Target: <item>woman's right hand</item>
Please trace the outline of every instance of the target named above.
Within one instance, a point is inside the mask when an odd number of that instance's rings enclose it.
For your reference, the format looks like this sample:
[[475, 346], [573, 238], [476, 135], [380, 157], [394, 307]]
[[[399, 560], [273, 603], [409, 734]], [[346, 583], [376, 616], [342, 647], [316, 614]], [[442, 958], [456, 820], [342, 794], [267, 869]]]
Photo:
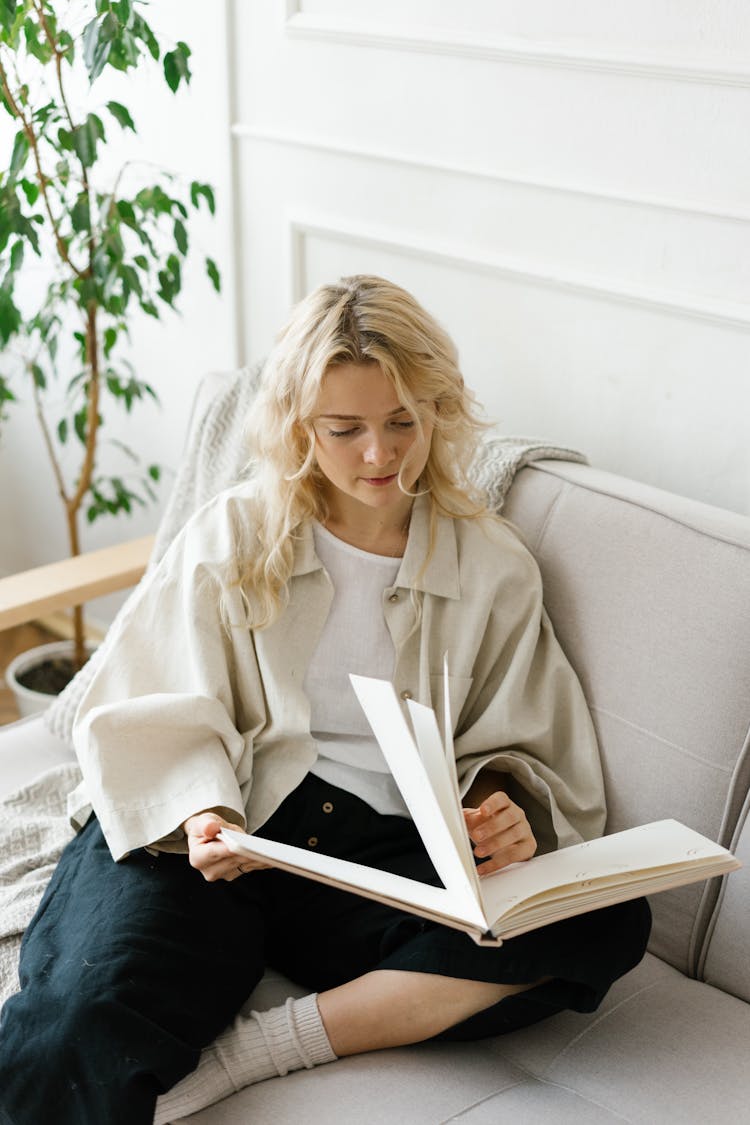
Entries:
[[231, 881], [252, 870], [271, 867], [271, 865], [233, 852], [217, 837], [222, 828], [237, 829], [237, 824], [228, 821], [215, 811], [207, 810], [188, 817], [182, 826], [187, 839], [190, 864], [201, 873], [207, 882], [222, 880]]

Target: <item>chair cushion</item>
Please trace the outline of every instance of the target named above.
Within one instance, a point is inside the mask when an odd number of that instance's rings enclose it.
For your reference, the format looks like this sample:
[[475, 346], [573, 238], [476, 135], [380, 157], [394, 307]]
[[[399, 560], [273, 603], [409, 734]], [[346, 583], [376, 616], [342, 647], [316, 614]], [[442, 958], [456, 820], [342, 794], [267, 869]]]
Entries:
[[[721, 1120], [746, 1120], [750, 1094], [745, 1044], [750, 1040], [750, 1007], [700, 982], [686, 980], [680, 973], [649, 955], [637, 969], [616, 983], [598, 1012], [588, 1015], [565, 1013], [517, 1033], [472, 1043], [429, 1043], [347, 1058], [333, 1064], [257, 1084], [189, 1118], [190, 1125], [244, 1125], [249, 1121], [305, 1121], [307, 1125], [326, 1125], [331, 1121], [357, 1121], [359, 1125], [379, 1125], [384, 1121], [426, 1125], [459, 1118], [474, 1125], [494, 1125], [498, 1122], [603, 1122], [716, 1121], [716, 1091], [721, 1090]], [[285, 991], [282, 979], [266, 983], [258, 1006], [281, 1002]]]

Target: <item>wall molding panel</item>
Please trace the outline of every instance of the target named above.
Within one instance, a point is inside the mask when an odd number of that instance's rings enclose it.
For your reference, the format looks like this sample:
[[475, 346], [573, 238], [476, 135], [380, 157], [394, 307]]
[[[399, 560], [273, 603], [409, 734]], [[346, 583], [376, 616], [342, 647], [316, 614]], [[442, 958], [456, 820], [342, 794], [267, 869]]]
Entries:
[[305, 148], [325, 154], [457, 175], [518, 187], [590, 199], [616, 205], [642, 207], [698, 217], [750, 224], [750, 207], [745, 211], [733, 210], [710, 204], [698, 204], [689, 200], [671, 199], [655, 196], [643, 196], [612, 192], [586, 185], [549, 180], [534, 180], [507, 171], [423, 158], [410, 157], [393, 150], [377, 149], [309, 134], [297, 134], [277, 129], [252, 126], [237, 122], [232, 127], [232, 134], [237, 140], [265, 143], [296, 148]]
[[298, 0], [287, 3], [285, 27], [288, 37], [311, 41], [325, 41], [337, 45], [453, 56], [469, 60], [551, 67], [620, 75], [637, 78], [750, 88], [750, 64], [728, 64], [705, 55], [689, 56], [683, 52], [611, 51], [604, 47], [595, 49], [583, 44], [572, 47], [563, 47], [549, 42], [504, 38], [484, 39], [470, 33], [441, 32], [414, 26], [408, 29], [379, 26], [374, 21], [367, 27], [355, 22], [300, 11]]
[[289, 267], [289, 289], [292, 301], [298, 301], [306, 294], [305, 263], [305, 239], [311, 235], [349, 244], [357, 244], [455, 267], [493, 275], [527, 285], [541, 286], [592, 298], [617, 302], [656, 313], [696, 320], [750, 332], [750, 304], [701, 299], [689, 300], [682, 293], [654, 287], [628, 285], [619, 280], [586, 273], [560, 272], [499, 254], [479, 254], [473, 250], [435, 239], [418, 239], [406, 232], [394, 229], [348, 225], [327, 216], [289, 215], [287, 236]]
[[639, 0], [621, 6], [563, 0], [323, 0], [224, 0], [231, 9], [229, 56], [238, 312], [244, 357], [264, 356], [290, 309], [312, 286], [343, 274], [377, 271], [412, 289], [451, 331], [473, 376], [475, 394], [511, 433], [553, 433], [560, 444], [586, 450], [599, 467], [750, 515], [750, 144], [750, 8], [740, 0]]

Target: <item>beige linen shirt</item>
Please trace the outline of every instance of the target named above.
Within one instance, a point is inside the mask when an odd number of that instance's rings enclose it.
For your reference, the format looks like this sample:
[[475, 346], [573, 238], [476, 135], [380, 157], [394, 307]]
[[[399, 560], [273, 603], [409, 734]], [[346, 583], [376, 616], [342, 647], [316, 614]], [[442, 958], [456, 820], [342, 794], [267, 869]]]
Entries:
[[[247, 627], [240, 590], [229, 581], [227, 563], [252, 536], [258, 503], [252, 481], [222, 493], [191, 518], [155, 570], [142, 581], [119, 620], [113, 649], [86, 691], [75, 720], [74, 741], [84, 780], [70, 799], [73, 823], [81, 826], [93, 805], [115, 860], [144, 845], [185, 851], [180, 825], [189, 815], [214, 806], [254, 832], [305, 777], [317, 756], [302, 681], [334, 598], [331, 581], [316, 555], [309, 523], [299, 528], [287, 607], [271, 627], [255, 631]], [[535, 562], [509, 525], [496, 518], [452, 520], [438, 515], [433, 555], [423, 568], [429, 544], [430, 500], [422, 496], [415, 503], [406, 550], [394, 585], [383, 592], [383, 612], [396, 652], [394, 683], [398, 691], [442, 712], [443, 658], [447, 652], [456, 760], [463, 794], [483, 766], [505, 772], [513, 798], [523, 805], [543, 851], [602, 834], [605, 819], [602, 774], [594, 731], [579, 682], [561, 650], [542, 605], [541, 579]], [[233, 627], [225, 629], [219, 607], [223, 596]], [[422, 602], [421, 621], [415, 630], [414, 590]]]

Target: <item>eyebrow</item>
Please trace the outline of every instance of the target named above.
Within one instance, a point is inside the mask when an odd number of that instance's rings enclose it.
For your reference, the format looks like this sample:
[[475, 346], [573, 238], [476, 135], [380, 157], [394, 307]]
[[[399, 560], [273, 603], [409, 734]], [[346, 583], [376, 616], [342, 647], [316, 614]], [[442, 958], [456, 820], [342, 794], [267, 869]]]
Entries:
[[[364, 416], [342, 414], [324, 413], [318, 416], [320, 419], [328, 419], [344, 421], [357, 421], [364, 420]], [[385, 417], [391, 417], [401, 413], [408, 412], [408, 408], [404, 406], [400, 406], [392, 411]]]

